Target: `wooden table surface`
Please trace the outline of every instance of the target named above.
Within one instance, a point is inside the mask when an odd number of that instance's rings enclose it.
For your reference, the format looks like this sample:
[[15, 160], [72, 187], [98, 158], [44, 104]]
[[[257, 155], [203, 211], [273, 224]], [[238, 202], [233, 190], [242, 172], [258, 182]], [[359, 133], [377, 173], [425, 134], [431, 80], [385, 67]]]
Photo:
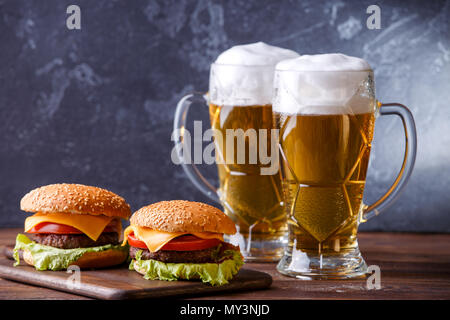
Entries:
[[[359, 238], [360, 248], [368, 265], [379, 265], [381, 272], [381, 290], [367, 290], [366, 279], [350, 280], [333, 280], [307, 281], [286, 277], [278, 273], [275, 269], [276, 263], [248, 263], [243, 267], [265, 272], [273, 276], [273, 283], [270, 289], [202, 297], [195, 297], [195, 299], [241, 299], [245, 300], [258, 299], [402, 299], [450, 299], [450, 234], [371, 233], [360, 233]], [[88, 298], [48, 289], [0, 279], [0, 299], [88, 299]], [[15, 235], [23, 230], [17, 229], [0, 229], [0, 246], [14, 243]]]

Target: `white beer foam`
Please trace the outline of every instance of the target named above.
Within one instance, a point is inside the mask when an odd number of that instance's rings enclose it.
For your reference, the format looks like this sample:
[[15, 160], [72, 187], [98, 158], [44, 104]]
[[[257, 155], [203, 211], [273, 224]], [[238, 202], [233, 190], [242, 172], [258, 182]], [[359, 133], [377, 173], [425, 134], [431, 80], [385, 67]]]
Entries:
[[237, 106], [260, 105], [272, 104], [273, 94], [273, 81], [275, 65], [282, 60], [296, 58], [299, 54], [291, 50], [269, 45], [263, 42], [251, 43], [253, 44], [239, 45], [235, 46], [225, 51], [219, 55], [211, 69], [210, 80], [210, 98], [212, 103], [219, 105], [232, 105]]
[[371, 86], [368, 82], [369, 76], [372, 76], [372, 70], [370, 66], [365, 60], [340, 54], [321, 54], [317, 55], [306, 55], [293, 59], [281, 61], [276, 65], [275, 86], [277, 91], [273, 107], [275, 112], [290, 114], [355, 114], [373, 112], [375, 108], [375, 101]]
[[280, 61], [299, 57], [299, 54], [291, 50], [269, 45], [263, 42], [251, 43], [253, 44], [239, 45], [235, 46], [225, 51], [219, 55], [215, 62], [219, 64], [228, 64], [248, 66], [264, 66], [271, 65], [275, 66]]
[[372, 70], [369, 64], [364, 60], [360, 58], [348, 56], [340, 53], [334, 53], [330, 54], [304, 55], [297, 58], [280, 61], [276, 66], [276, 70], [297, 71], [368, 71]]

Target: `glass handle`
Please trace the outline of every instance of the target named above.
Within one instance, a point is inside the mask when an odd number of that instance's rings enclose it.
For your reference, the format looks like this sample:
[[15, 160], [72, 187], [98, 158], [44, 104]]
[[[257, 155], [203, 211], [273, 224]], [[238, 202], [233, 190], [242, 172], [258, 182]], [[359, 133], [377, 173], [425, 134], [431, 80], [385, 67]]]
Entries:
[[405, 154], [401, 169], [393, 184], [384, 195], [371, 205], [365, 207], [362, 215], [361, 222], [364, 222], [377, 215], [391, 205], [394, 201], [397, 198], [408, 181], [413, 169], [416, 157], [417, 145], [417, 140], [415, 122], [412, 114], [408, 108], [402, 104], [394, 103], [382, 104], [378, 101], [380, 115], [395, 115], [399, 116], [402, 122], [405, 134]]
[[[186, 137], [187, 133], [185, 129], [186, 125], [187, 114], [192, 103], [195, 102], [205, 103], [205, 98], [204, 94], [198, 93], [194, 93], [185, 96], [178, 102], [174, 119], [174, 130], [172, 136], [172, 140], [174, 140], [175, 146], [175, 151], [179, 161], [184, 171], [193, 184], [204, 194], [216, 202], [220, 204], [217, 188], [210, 184], [206, 178], [202, 175], [192, 160], [190, 155], [191, 145], [191, 139]], [[183, 152], [187, 150], [189, 152]]]

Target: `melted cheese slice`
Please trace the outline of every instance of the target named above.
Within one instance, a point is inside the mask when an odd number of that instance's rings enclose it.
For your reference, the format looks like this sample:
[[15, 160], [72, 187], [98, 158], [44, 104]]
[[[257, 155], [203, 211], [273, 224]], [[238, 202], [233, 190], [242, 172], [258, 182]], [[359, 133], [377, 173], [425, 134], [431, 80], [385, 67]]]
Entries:
[[[66, 225], [76, 228], [93, 240], [96, 241], [105, 228], [115, 217], [109, 217], [102, 215], [74, 214], [60, 213], [36, 213], [35, 215], [28, 217], [25, 221], [25, 232], [30, 231], [35, 226], [43, 222], [48, 222]], [[118, 227], [121, 228], [121, 223], [117, 223]], [[120, 230], [117, 231], [120, 235]]]
[[124, 234], [124, 240], [122, 245], [126, 245], [128, 234], [134, 233], [135, 237], [144, 242], [149, 250], [149, 251], [154, 252], [158, 251], [167, 243], [173, 239], [182, 235], [191, 234], [199, 238], [204, 239], [217, 239], [223, 242], [223, 234], [218, 233], [206, 232], [193, 233], [179, 232], [165, 232], [161, 231], [153, 230], [149, 228], [131, 225], [125, 229]]

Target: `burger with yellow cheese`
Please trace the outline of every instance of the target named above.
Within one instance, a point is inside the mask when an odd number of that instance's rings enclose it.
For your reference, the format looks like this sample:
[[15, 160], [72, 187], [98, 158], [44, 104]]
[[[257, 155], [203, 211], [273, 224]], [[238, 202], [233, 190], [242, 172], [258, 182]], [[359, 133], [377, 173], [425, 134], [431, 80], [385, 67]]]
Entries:
[[122, 232], [121, 219], [128, 219], [131, 214], [130, 207], [123, 198], [105, 189], [77, 184], [52, 184], [32, 190], [22, 198], [20, 205], [22, 210], [36, 213], [25, 220], [25, 232], [30, 235], [18, 234], [14, 251], [15, 265], [20, 264], [20, 253], [27, 264], [33, 265], [37, 270], [63, 270], [72, 265], [76, 265], [82, 268], [99, 268], [122, 264], [128, 258], [128, 248], [123, 247], [118, 239]]
[[222, 234], [233, 234], [237, 232], [233, 221], [220, 210], [216, 208], [203, 203], [179, 200], [158, 202], [142, 208], [133, 214], [130, 220], [130, 225], [124, 232], [124, 244], [129, 243], [131, 256], [130, 270], [135, 270], [144, 275], [144, 279], [159, 280], [197, 279], [212, 285], [222, 285], [228, 283], [239, 270], [243, 263], [243, 259], [238, 247], [225, 242]]

